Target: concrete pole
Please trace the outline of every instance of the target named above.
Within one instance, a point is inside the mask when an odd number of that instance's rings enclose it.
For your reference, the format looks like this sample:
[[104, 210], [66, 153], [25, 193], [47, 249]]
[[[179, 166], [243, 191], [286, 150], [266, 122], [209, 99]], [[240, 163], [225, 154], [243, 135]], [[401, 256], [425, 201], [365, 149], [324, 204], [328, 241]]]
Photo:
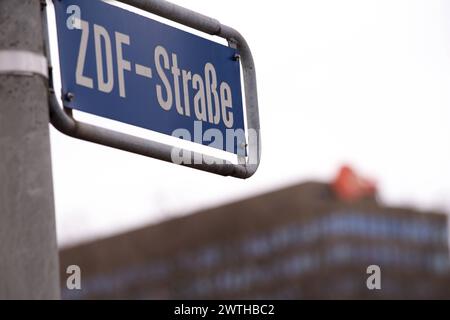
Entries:
[[[46, 80], [41, 76], [0, 74], [0, 299], [60, 299], [58, 260], [54, 207], [49, 135], [49, 122]], [[40, 0], [0, 0], [0, 50], [21, 50], [34, 52], [40, 55], [44, 55], [44, 44]]]

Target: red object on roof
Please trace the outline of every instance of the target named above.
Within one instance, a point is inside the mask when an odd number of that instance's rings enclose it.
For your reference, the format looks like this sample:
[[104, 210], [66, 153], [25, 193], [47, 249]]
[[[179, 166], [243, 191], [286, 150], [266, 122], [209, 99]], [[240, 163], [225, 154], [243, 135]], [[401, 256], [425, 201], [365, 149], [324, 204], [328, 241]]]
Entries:
[[377, 189], [376, 188], [375, 182], [360, 176], [351, 168], [348, 166], [343, 166], [340, 170], [338, 174], [332, 183], [332, 188], [336, 195], [340, 200], [349, 201], [353, 201], [369, 197], [375, 197]]

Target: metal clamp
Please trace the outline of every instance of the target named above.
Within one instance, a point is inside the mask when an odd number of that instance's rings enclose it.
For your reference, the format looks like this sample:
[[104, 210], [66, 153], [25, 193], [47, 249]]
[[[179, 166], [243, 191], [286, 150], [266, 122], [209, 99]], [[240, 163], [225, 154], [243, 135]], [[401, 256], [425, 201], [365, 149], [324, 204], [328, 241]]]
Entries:
[[18, 50], [0, 50], [0, 74], [19, 75], [25, 75], [30, 76], [39, 75], [48, 78], [48, 67], [47, 58], [44, 56], [30, 51]]
[[[118, 0], [121, 2], [135, 7], [203, 32], [221, 37], [227, 40], [230, 46], [238, 49], [240, 53], [240, 59], [243, 71], [247, 124], [247, 128], [256, 134], [255, 141], [250, 141], [247, 159], [236, 164], [220, 159], [193, 152], [189, 150], [179, 150], [183, 152], [190, 152], [191, 158], [191, 163], [180, 163], [184, 166], [220, 175], [246, 179], [254, 175], [260, 163], [261, 148], [259, 114], [257, 94], [256, 74], [253, 58], [249, 47], [245, 39], [234, 29], [221, 24], [216, 20], [185, 8], [163, 0]], [[95, 143], [173, 163], [171, 155], [174, 147], [166, 144], [148, 140], [111, 130], [77, 121], [72, 117], [70, 112], [66, 112], [60, 105], [54, 91], [50, 90], [50, 117], [52, 125], [61, 132], [73, 137]], [[201, 163], [196, 163], [195, 159], [203, 159]]]

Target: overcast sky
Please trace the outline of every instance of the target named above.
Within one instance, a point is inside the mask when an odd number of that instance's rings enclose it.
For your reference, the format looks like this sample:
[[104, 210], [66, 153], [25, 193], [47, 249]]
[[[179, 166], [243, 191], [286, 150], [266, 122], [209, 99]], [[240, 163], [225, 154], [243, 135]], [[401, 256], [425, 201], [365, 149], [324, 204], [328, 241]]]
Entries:
[[[206, 207], [213, 206], [290, 184], [313, 179], [324, 181], [331, 179], [341, 164], [350, 164], [363, 174], [377, 180], [382, 200], [389, 205], [409, 205], [427, 209], [450, 210], [450, 4], [445, 1], [426, 0], [326, 1], [244, 1], [178, 0], [174, 2], [213, 17], [239, 30], [247, 39], [252, 49], [257, 70], [263, 144], [262, 164], [258, 173], [246, 181], [212, 175], [66, 137], [52, 128], [51, 135], [58, 234], [59, 244], [67, 245], [131, 229]], [[83, 117], [91, 122], [130, 132], [130, 128], [88, 117]]]

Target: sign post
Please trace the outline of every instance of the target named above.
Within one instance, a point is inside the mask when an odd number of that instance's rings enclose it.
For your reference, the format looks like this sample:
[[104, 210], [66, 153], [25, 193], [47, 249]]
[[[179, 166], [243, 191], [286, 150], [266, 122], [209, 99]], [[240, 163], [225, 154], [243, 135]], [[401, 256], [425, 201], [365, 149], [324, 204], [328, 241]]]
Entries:
[[0, 186], [0, 299], [60, 299], [58, 253], [57, 247], [51, 166], [49, 131], [47, 71], [47, 61], [44, 55], [44, 42], [41, 13], [41, 1], [32, 1], [2, 0], [0, 6]]
[[[225, 176], [249, 178], [256, 172], [260, 159], [260, 134], [255, 70], [251, 53], [246, 41], [237, 31], [210, 18], [162, 0], [122, 0], [120, 1], [206, 33], [226, 39], [230, 46], [224, 46], [118, 8], [97, 0], [55, 0], [61, 58], [64, 109], [60, 106], [49, 77], [43, 29], [42, 8], [46, 1], [1, 0], [0, 5], [0, 107], [0, 250], [0, 299], [56, 299], [60, 298], [58, 255], [55, 220], [49, 134], [49, 110], [51, 123], [60, 131], [76, 138]], [[194, 137], [199, 124], [209, 131], [209, 139], [200, 138], [192, 141], [235, 154], [239, 160], [238, 164], [192, 152], [181, 162], [174, 161], [174, 147], [76, 121], [67, 109], [80, 110], [170, 135], [180, 130]], [[233, 143], [211, 143], [220, 137], [229, 139], [229, 129]], [[243, 72], [243, 88], [241, 88], [241, 68]], [[246, 92], [244, 102], [241, 91]]]

